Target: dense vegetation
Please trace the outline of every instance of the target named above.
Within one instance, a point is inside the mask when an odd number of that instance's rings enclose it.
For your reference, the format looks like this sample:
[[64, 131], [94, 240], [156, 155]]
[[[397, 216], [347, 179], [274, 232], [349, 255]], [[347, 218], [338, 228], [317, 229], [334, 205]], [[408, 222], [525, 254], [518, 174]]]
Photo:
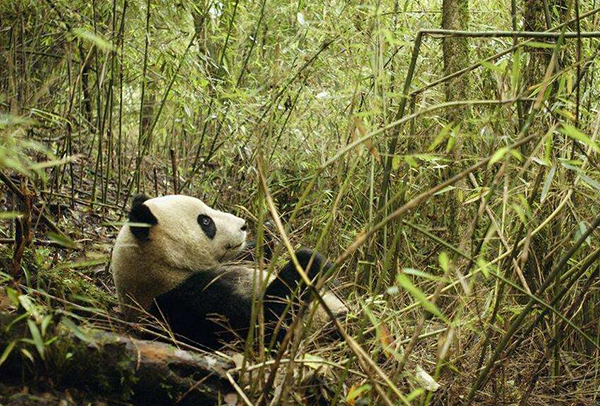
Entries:
[[[110, 1], [12, 0], [0, 2], [0, 205], [1, 314], [17, 318], [2, 326], [0, 354], [0, 404], [25, 386], [65, 396], [64, 366], [80, 355], [60, 343], [64, 329], [87, 343], [95, 330], [138, 335], [139, 328], [120, 321], [109, 265], [111, 247], [133, 195], [141, 191], [151, 196], [180, 193], [197, 196], [213, 207], [250, 219], [254, 237], [271, 241], [281, 259], [289, 256], [284, 242], [317, 248], [335, 264], [333, 275], [352, 312], [337, 324], [340, 341], [326, 340], [323, 333], [300, 328], [278, 349], [267, 353], [264, 341], [249, 342], [232, 378], [239, 384], [238, 400], [247, 404], [572, 404], [596, 404], [600, 395], [600, 230], [600, 126], [598, 74], [598, 6], [595, 0], [536, 0], [308, 1], [116, 0]], [[77, 395], [84, 399], [130, 400], [131, 393], [111, 393], [107, 384]], [[17, 358], [22, 360], [22, 374], [2, 372]], [[42, 365], [44, 372], [31, 376], [32, 365]]]

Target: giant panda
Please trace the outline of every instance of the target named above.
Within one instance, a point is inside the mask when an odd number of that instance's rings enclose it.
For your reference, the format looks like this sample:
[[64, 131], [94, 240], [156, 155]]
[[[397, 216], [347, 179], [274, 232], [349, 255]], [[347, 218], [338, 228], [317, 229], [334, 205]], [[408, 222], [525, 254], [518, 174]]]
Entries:
[[[253, 296], [253, 286], [257, 286], [258, 275], [253, 262], [235, 260], [246, 246], [247, 225], [244, 220], [231, 214], [212, 209], [197, 198], [181, 195], [173, 195], [153, 198], [138, 194], [133, 200], [128, 222], [120, 230], [113, 250], [111, 267], [121, 311], [128, 320], [137, 320], [144, 312], [166, 321], [173, 332], [181, 338], [215, 350], [235, 338], [245, 338], [249, 328]], [[271, 326], [281, 317], [286, 318], [287, 297], [297, 297], [296, 302], [307, 298], [307, 289], [300, 287], [300, 294], [291, 295], [297, 290], [300, 278], [291, 260], [269, 282], [265, 292], [264, 309], [265, 325]], [[321, 255], [310, 250], [303, 249], [295, 253], [300, 264], [312, 280], [320, 272], [326, 271], [330, 265]], [[329, 308], [338, 316], [346, 312], [347, 308], [334, 293], [327, 291], [323, 296]], [[319, 308], [315, 317], [318, 325], [327, 319], [324, 311]], [[312, 265], [306, 269], [313, 255]]]

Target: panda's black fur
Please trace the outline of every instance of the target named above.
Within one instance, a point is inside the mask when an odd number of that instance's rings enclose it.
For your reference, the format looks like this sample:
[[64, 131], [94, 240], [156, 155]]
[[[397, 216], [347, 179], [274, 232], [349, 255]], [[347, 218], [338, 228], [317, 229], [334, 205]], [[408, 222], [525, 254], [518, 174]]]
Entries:
[[[195, 273], [177, 287], [157, 297], [151, 311], [157, 317], [165, 319], [173, 331], [185, 338], [210, 348], [219, 348], [222, 342], [231, 342], [238, 338], [245, 339], [250, 326], [252, 303], [252, 296], [234, 294], [236, 280], [229, 278], [226, 271], [218, 269]], [[287, 298], [292, 296], [300, 285], [299, 299], [307, 300], [309, 292], [303, 284], [293, 263], [289, 261], [279, 272], [276, 279], [271, 282], [265, 291], [264, 314], [267, 340], [271, 337], [272, 331], [278, 320], [282, 317], [289, 322], [291, 311], [285, 312], [288, 307]], [[303, 249], [295, 253], [300, 264], [307, 272], [309, 278], [314, 279], [320, 271], [326, 271], [331, 265], [317, 252], [309, 269], [308, 265], [314, 251]], [[280, 330], [276, 341], [282, 340], [284, 330]]]

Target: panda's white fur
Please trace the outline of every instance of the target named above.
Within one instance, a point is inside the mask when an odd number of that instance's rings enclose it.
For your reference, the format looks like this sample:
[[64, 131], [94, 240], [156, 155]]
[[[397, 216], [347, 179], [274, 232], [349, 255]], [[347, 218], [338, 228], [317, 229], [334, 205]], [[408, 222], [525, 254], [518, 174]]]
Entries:
[[[246, 221], [231, 214], [212, 209], [200, 200], [189, 196], [179, 195], [173, 195], [149, 199], [144, 198], [134, 203], [129, 221], [150, 223], [151, 227], [139, 228], [140, 224], [124, 225], [117, 238], [112, 255], [112, 270], [122, 313], [129, 319], [134, 319], [140, 314], [139, 310], [149, 311], [158, 296], [174, 290], [192, 275], [209, 271], [216, 272], [217, 278], [227, 278], [231, 291], [232, 297], [251, 298], [257, 272], [252, 263], [229, 263], [246, 247]], [[331, 292], [326, 292], [323, 297], [334, 313], [340, 315], [347, 311], [346, 306]], [[216, 230], [211, 239], [199, 224], [199, 216], [208, 216], [214, 223]], [[327, 319], [326, 314], [320, 308], [316, 315], [316, 324], [321, 326]], [[201, 296], [203, 291], [198, 291], [197, 295]], [[135, 214], [142, 209], [142, 214]]]

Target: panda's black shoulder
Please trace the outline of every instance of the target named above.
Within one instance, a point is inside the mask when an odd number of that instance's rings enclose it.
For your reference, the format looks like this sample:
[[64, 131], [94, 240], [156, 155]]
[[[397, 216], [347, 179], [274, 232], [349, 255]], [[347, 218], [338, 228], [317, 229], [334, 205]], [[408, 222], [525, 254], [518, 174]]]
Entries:
[[155, 300], [151, 310], [152, 314], [162, 320], [166, 320], [174, 333], [183, 339], [213, 349], [218, 348], [221, 340], [227, 342], [231, 341], [237, 336], [229, 334], [228, 329], [212, 320], [215, 316], [223, 316], [227, 324], [232, 330], [244, 335], [249, 323], [251, 313], [251, 295], [238, 295], [234, 293], [235, 276], [221, 270], [215, 270], [198, 272], [191, 275], [176, 287], [158, 296]]
[[223, 284], [223, 275], [218, 270], [207, 270], [205, 271], [193, 273], [177, 286], [169, 291], [159, 296], [167, 296], [173, 298], [193, 300], [199, 300], [204, 290], [213, 285], [217, 286]]
[[234, 302], [241, 300], [246, 304], [247, 297], [239, 297], [233, 293], [237, 279], [234, 273], [230, 273], [227, 269], [219, 268], [193, 273], [176, 287], [158, 296], [155, 300], [155, 305], [162, 310], [171, 313], [176, 313], [185, 314], [190, 312], [195, 313], [196, 316], [206, 314], [220, 310], [223, 306], [228, 307], [232, 305], [236, 306], [242, 305]]

